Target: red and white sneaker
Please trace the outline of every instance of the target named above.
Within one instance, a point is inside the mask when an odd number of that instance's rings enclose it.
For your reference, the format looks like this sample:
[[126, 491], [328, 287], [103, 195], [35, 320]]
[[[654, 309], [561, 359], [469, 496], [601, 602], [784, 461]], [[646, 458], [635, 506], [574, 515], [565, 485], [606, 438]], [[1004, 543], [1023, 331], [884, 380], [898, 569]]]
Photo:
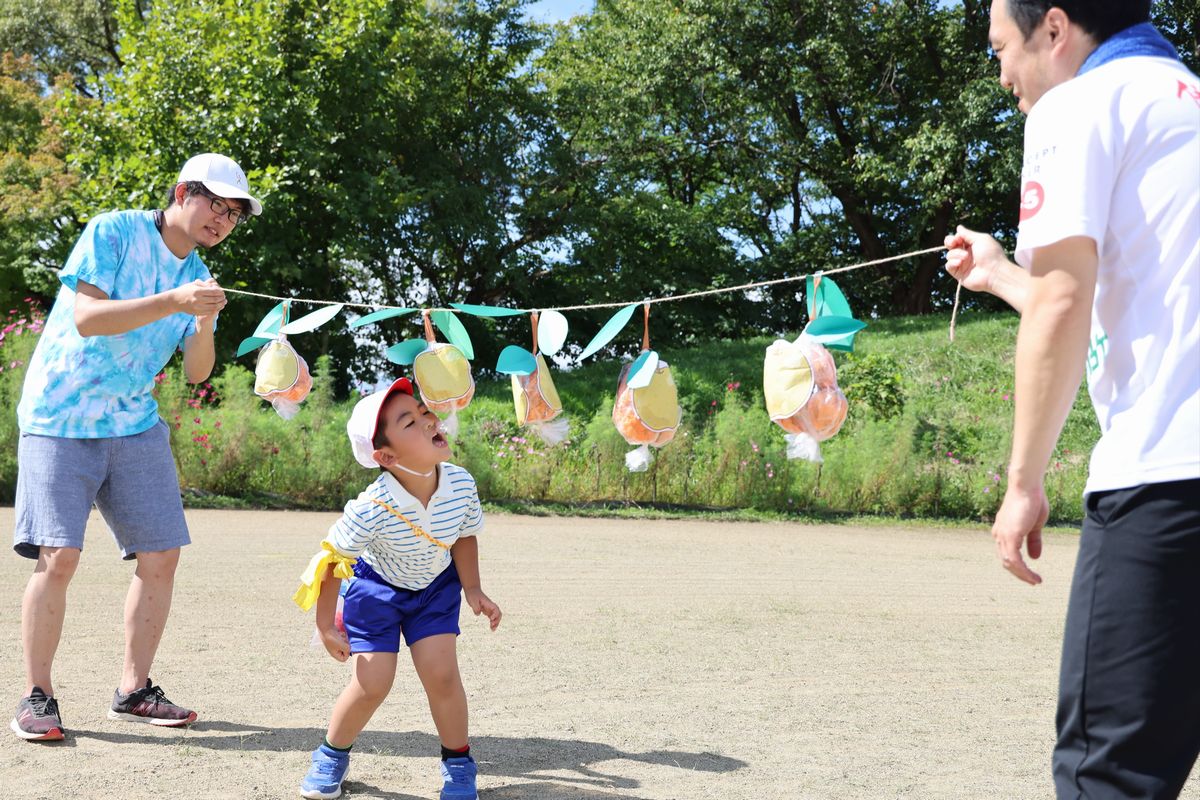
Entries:
[[64, 731], [56, 699], [46, 695], [41, 687], [34, 686], [29, 697], [23, 698], [19, 703], [14, 717], [10, 724], [11, 730], [20, 738], [31, 741], [58, 741], [64, 739]]
[[108, 713], [108, 719], [121, 720], [151, 724], [156, 726], [175, 727], [185, 726], [197, 720], [196, 712], [171, 703], [160, 688], [147, 679], [146, 686], [126, 694], [116, 691], [112, 705]]

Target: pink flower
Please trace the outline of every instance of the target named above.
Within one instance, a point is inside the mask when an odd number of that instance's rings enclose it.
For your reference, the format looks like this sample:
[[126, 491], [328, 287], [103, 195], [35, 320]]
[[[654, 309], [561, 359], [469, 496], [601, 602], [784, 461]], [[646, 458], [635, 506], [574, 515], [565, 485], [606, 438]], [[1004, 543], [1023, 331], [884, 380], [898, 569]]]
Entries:
[[214, 426], [216, 429], [220, 429], [222, 427], [222, 423], [220, 421], [215, 421]]
[[193, 419], [194, 424], [201, 424], [201, 418], [197, 417]]

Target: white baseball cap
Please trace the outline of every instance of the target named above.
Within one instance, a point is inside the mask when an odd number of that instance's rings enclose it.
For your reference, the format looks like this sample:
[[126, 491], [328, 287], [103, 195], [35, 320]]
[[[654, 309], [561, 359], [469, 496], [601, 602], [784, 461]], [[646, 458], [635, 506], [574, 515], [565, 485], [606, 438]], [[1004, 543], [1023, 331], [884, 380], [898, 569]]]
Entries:
[[252, 214], [256, 216], [261, 214], [262, 204], [248, 193], [248, 181], [243, 171], [236, 162], [226, 156], [214, 153], [206, 153], [192, 157], [185, 163], [178, 176], [177, 183], [199, 181], [212, 193], [220, 198], [248, 200]]
[[409, 378], [399, 378], [386, 389], [367, 395], [357, 402], [347, 423], [347, 432], [355, 458], [363, 467], [374, 468], [381, 466], [374, 459], [373, 454], [376, 449], [373, 443], [377, 429], [379, 416], [388, 398], [397, 391], [413, 396], [413, 387]]

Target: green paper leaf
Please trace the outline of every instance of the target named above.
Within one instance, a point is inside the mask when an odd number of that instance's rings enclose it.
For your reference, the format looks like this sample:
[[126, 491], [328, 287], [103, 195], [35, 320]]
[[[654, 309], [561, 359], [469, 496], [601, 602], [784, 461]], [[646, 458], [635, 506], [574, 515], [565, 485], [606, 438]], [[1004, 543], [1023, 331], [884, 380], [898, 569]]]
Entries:
[[392, 308], [390, 309], [384, 309], [370, 313], [352, 322], [349, 327], [353, 329], [394, 317], [410, 314], [415, 312], [419, 309], [413, 308]]
[[520, 315], [527, 312], [515, 309], [494, 306], [451, 303], [451, 307], [463, 312], [476, 316], [485, 317], [503, 317]]
[[631, 365], [628, 372], [627, 385], [631, 388], [637, 389], [644, 388], [650, 384], [659, 363], [659, 355], [653, 350], [643, 352]]
[[[814, 278], [810, 276], [806, 280], [806, 290], [810, 323], [824, 317], [830, 316], [852, 318], [853, 315], [848, 302], [836, 283], [831, 278], [822, 278], [814, 291]], [[854, 332], [840, 337], [826, 337], [820, 340], [827, 348], [847, 351], [854, 351]]]
[[808, 309], [810, 321], [825, 316], [836, 316], [853, 317], [849, 304], [841, 290], [832, 279], [823, 277], [814, 292], [813, 285], [815, 279], [811, 276], [806, 279], [806, 292], [808, 303]]
[[269, 343], [274, 340], [274, 337], [267, 337], [251, 336], [242, 341], [236, 353], [236, 357], [240, 357]]
[[635, 303], [623, 308], [613, 315], [587, 346], [579, 357], [581, 360], [590, 356], [605, 346], [617, 335], [630, 319], [634, 312], [641, 304]]
[[342, 310], [344, 306], [340, 304], [329, 305], [285, 325], [280, 332], [286, 335], [292, 335], [312, 331], [336, 317]]
[[568, 322], [564, 315], [556, 311], [551, 310], [540, 313], [538, 327], [538, 347], [541, 353], [547, 356], [552, 356], [559, 352], [565, 342], [568, 331]]
[[393, 345], [386, 350], [385, 355], [390, 362], [405, 366], [411, 365], [420, 353], [427, 349], [428, 343], [423, 339], [409, 339]]
[[511, 345], [504, 348], [499, 357], [496, 367], [497, 372], [510, 375], [528, 375], [537, 370], [537, 363], [532, 353], [518, 346]]
[[804, 328], [804, 333], [829, 348], [849, 351], [853, 350], [853, 335], [866, 327], [865, 323], [846, 316], [823, 316], [812, 321]]
[[453, 312], [445, 311], [436, 311], [431, 314], [432, 320], [437, 327], [446, 336], [449, 341], [460, 349], [468, 360], [474, 360], [474, 353], [471, 340], [465, 328]]
[[273, 336], [278, 333], [283, 314], [284, 303], [281, 302], [270, 311], [260, 322], [251, 336], [259, 338]]

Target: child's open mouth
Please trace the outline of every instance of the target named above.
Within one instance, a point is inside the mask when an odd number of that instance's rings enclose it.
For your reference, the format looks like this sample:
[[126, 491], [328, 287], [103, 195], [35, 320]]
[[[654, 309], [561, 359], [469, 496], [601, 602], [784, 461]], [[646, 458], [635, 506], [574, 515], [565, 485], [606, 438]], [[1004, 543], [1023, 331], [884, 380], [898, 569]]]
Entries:
[[434, 446], [443, 448], [449, 446], [447, 441], [441, 432], [438, 432], [433, 435], [432, 440]]

